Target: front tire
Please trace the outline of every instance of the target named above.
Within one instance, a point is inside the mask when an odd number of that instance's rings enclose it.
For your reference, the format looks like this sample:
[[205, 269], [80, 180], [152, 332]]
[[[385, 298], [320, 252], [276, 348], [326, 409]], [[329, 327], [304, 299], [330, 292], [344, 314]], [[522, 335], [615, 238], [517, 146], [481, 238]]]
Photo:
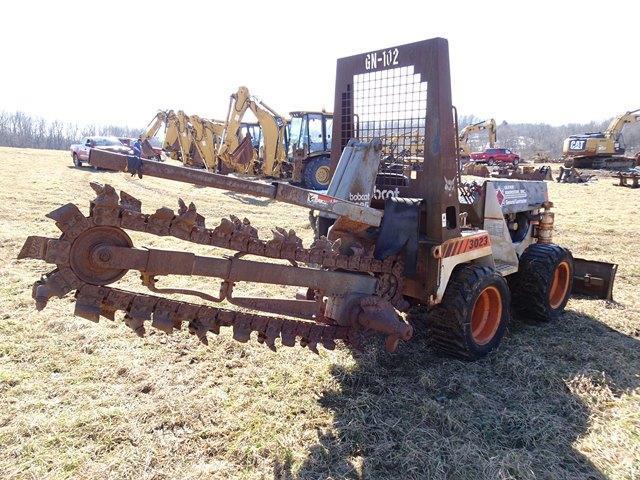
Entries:
[[510, 293], [506, 280], [492, 268], [468, 264], [457, 267], [451, 276], [441, 303], [429, 312], [427, 323], [429, 341], [436, 352], [468, 360], [476, 360], [496, 349], [505, 333], [510, 317]]
[[487, 161], [487, 165], [491, 166], [495, 165], [495, 161], [494, 158], [489, 158]]
[[328, 187], [331, 179], [330, 164], [330, 158], [325, 156], [321, 156], [311, 160], [305, 165], [303, 175], [304, 187], [315, 190], [326, 190]]
[[82, 162], [78, 157], [76, 153], [73, 153], [72, 158], [74, 166], [78, 167], [82, 167]]
[[518, 315], [536, 321], [545, 322], [556, 319], [563, 313], [571, 293], [573, 282], [574, 263], [571, 251], [554, 244], [538, 244], [531, 244], [521, 256], [517, 273], [509, 277], [509, 285], [511, 290], [513, 311]]

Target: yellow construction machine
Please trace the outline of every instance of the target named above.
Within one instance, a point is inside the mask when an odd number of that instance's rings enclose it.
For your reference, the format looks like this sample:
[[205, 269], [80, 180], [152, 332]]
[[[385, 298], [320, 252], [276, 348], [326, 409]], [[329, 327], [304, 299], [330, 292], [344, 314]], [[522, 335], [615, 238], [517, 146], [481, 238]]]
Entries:
[[[231, 168], [234, 172], [253, 174], [259, 173], [269, 177], [281, 177], [283, 173], [283, 165], [287, 160], [286, 135], [287, 123], [285, 119], [266, 104], [250, 94], [247, 87], [241, 86], [235, 94], [231, 95], [227, 120], [221, 135], [217, 155], [223, 163]], [[240, 142], [238, 133], [243, 127], [242, 120], [247, 110], [251, 111], [257, 119], [262, 136], [261, 146], [256, 160], [251, 135], [247, 135]]]
[[143, 152], [146, 156], [151, 153], [152, 149], [149, 139], [155, 136], [163, 125], [165, 129], [162, 148], [171, 159], [182, 161], [183, 165], [211, 169], [213, 164], [205, 163], [204, 156], [200, 155], [195, 142], [193, 128], [189, 117], [181, 110], [175, 112], [172, 110], [163, 111], [161, 109], [150, 123], [146, 130], [141, 136], [143, 143]]
[[497, 129], [495, 120], [492, 117], [491, 119], [468, 125], [464, 127], [460, 133], [458, 138], [460, 157], [464, 160], [469, 160], [471, 151], [469, 143], [470, 135], [487, 130], [489, 137], [489, 148], [494, 148], [497, 138]]
[[[158, 112], [143, 135], [143, 151], [151, 149], [148, 139], [156, 135], [161, 127], [165, 125], [165, 137], [163, 149], [171, 159], [182, 161], [186, 166], [194, 166], [224, 173], [237, 173], [278, 178], [290, 178], [295, 183], [314, 189], [326, 189], [330, 181], [330, 157], [333, 114], [323, 111], [292, 111], [290, 122], [266, 104], [250, 94], [247, 87], [240, 87], [230, 98], [229, 110], [225, 121], [207, 119], [196, 115], [187, 115], [183, 112], [170, 110]], [[243, 121], [245, 114], [249, 109], [258, 121], [253, 123]]]
[[290, 113], [288, 158], [292, 165], [291, 178], [293, 182], [314, 190], [327, 189], [331, 179], [330, 161], [333, 114], [323, 111], [296, 111]]
[[218, 160], [216, 153], [220, 144], [220, 140], [225, 128], [225, 122], [203, 118], [197, 115], [192, 115], [188, 117], [191, 128], [192, 140], [195, 150], [194, 154], [201, 163], [209, 170], [215, 171], [219, 169]]
[[563, 155], [565, 159], [565, 166], [569, 168], [573, 167], [584, 168], [603, 168], [616, 169], [633, 167], [635, 163], [635, 158], [624, 156], [626, 149], [622, 135], [622, 131], [626, 125], [640, 122], [640, 109], [629, 111], [615, 117], [604, 132], [595, 132], [573, 135], [563, 141]]

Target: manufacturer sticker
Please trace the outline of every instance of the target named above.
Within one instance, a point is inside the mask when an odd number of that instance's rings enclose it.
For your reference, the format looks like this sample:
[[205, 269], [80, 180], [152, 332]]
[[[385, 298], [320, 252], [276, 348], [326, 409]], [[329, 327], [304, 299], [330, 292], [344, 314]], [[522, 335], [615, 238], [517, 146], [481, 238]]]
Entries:
[[528, 193], [526, 189], [520, 188], [514, 184], [507, 184], [496, 190], [496, 198], [498, 202], [501, 207], [506, 206], [513, 205], [528, 204]]
[[321, 205], [323, 206], [332, 204], [336, 202], [335, 198], [327, 195], [319, 194], [310, 192], [307, 199], [308, 203], [316, 205]]

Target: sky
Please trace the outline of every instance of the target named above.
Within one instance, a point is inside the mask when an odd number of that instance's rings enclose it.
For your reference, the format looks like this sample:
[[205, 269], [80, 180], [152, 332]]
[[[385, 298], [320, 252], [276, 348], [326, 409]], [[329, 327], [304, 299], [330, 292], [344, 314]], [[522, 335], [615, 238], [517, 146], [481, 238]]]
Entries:
[[185, 0], [163, 1], [19, 1], [5, 2], [0, 20], [0, 111], [21, 111], [51, 120], [88, 124], [147, 125], [158, 109], [181, 109], [190, 114], [220, 119], [226, 116], [230, 95], [241, 85], [283, 115], [294, 110], [332, 110], [336, 58], [440, 36], [449, 40], [453, 101], [461, 114], [506, 121], [559, 124], [606, 119], [624, 111], [640, 108], [640, 73], [638, 25], [640, 1], [613, 1], [440, 1], [290, 1], [194, 2]]

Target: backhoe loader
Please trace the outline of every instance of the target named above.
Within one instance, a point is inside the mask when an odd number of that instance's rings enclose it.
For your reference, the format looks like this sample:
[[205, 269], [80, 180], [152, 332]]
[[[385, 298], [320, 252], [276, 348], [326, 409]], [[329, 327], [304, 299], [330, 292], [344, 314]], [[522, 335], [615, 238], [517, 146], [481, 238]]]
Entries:
[[307, 111], [290, 112], [288, 157], [292, 165], [292, 181], [305, 187], [317, 190], [323, 190], [327, 188], [331, 179], [330, 170], [330, 160], [333, 114], [323, 111], [319, 112]]
[[[238, 91], [230, 97], [229, 110], [216, 155], [220, 158], [222, 162], [236, 172], [251, 174], [261, 174], [268, 177], [281, 177], [283, 173], [283, 165], [287, 160], [286, 137], [287, 122], [284, 118], [267, 105], [251, 95], [246, 87], [239, 87]], [[239, 143], [237, 134], [242, 126], [242, 120], [247, 110], [251, 111], [257, 119], [262, 135], [262, 146], [256, 163], [251, 137], [247, 136]]]
[[[318, 353], [318, 344], [332, 350], [338, 340], [365, 349], [370, 332], [384, 336], [386, 349], [393, 352], [401, 341], [411, 340], [414, 328], [399, 314], [421, 304], [428, 312], [425, 321], [429, 341], [438, 352], [472, 360], [487, 355], [499, 346], [513, 312], [541, 323], [561, 316], [573, 289], [610, 298], [614, 268], [600, 263], [597, 271], [574, 259], [570, 251], [552, 242], [553, 214], [545, 183], [510, 180], [486, 180], [481, 186], [460, 183], [451, 97], [447, 40], [438, 38], [338, 59], [331, 152], [332, 177], [327, 195], [280, 182], [258, 182], [96, 150], [90, 151], [90, 165], [143, 177], [151, 176], [279, 201], [320, 212], [319, 237], [307, 247], [282, 217], [268, 240], [246, 218], [232, 215], [210, 225], [193, 204], [178, 200], [178, 211], [165, 207], [143, 214], [141, 201], [108, 185], [90, 184], [97, 195], [85, 212], [71, 202], [47, 214], [63, 233], [59, 238], [29, 236], [18, 257], [43, 260], [56, 266], [33, 285], [36, 308], [41, 311], [50, 299], [75, 292], [75, 315], [94, 321], [120, 318], [140, 337], [150, 326], [170, 333], [184, 326], [204, 344], [223, 327], [230, 327], [237, 342], [248, 342], [252, 337], [271, 348], [299, 345]], [[421, 161], [396, 162], [392, 167], [382, 161], [388, 138], [414, 131], [424, 142]], [[236, 285], [245, 282], [301, 287], [305, 293], [295, 298], [260, 298], [237, 296]], [[220, 282], [216, 292], [162, 287], [166, 275], [218, 278]], [[128, 232], [136, 232], [133, 238], [157, 235], [173, 238], [174, 249], [136, 247]], [[137, 272], [149, 293], [124, 290], [115, 285], [129, 271]], [[416, 93], [402, 110], [387, 107], [401, 102], [399, 94], [382, 94], [402, 84]], [[192, 244], [214, 247], [208, 254], [200, 247], [198, 256], [187, 249]], [[231, 255], [213, 256], [216, 248], [228, 249]]]
[[180, 161], [186, 166], [191, 166], [210, 169], [212, 167], [205, 162], [203, 156], [197, 154], [198, 150], [194, 142], [194, 133], [189, 117], [181, 110], [175, 112], [171, 110], [164, 111], [160, 110], [156, 115], [147, 128], [147, 129], [141, 136], [143, 148], [143, 152], [147, 155], [153, 152], [149, 139], [155, 136], [163, 125], [165, 128], [162, 148], [170, 158]]
[[622, 131], [626, 125], [640, 122], [640, 110], [629, 111], [615, 117], [604, 132], [596, 132], [573, 135], [563, 141], [563, 154], [565, 158], [565, 167], [590, 168], [621, 169], [634, 167], [635, 163], [635, 158], [623, 156], [626, 151]]
[[497, 138], [497, 130], [494, 118], [465, 126], [460, 133], [458, 139], [460, 155], [462, 161], [469, 160], [471, 151], [469, 143], [470, 135], [487, 130], [488, 136], [489, 148], [494, 148]]

